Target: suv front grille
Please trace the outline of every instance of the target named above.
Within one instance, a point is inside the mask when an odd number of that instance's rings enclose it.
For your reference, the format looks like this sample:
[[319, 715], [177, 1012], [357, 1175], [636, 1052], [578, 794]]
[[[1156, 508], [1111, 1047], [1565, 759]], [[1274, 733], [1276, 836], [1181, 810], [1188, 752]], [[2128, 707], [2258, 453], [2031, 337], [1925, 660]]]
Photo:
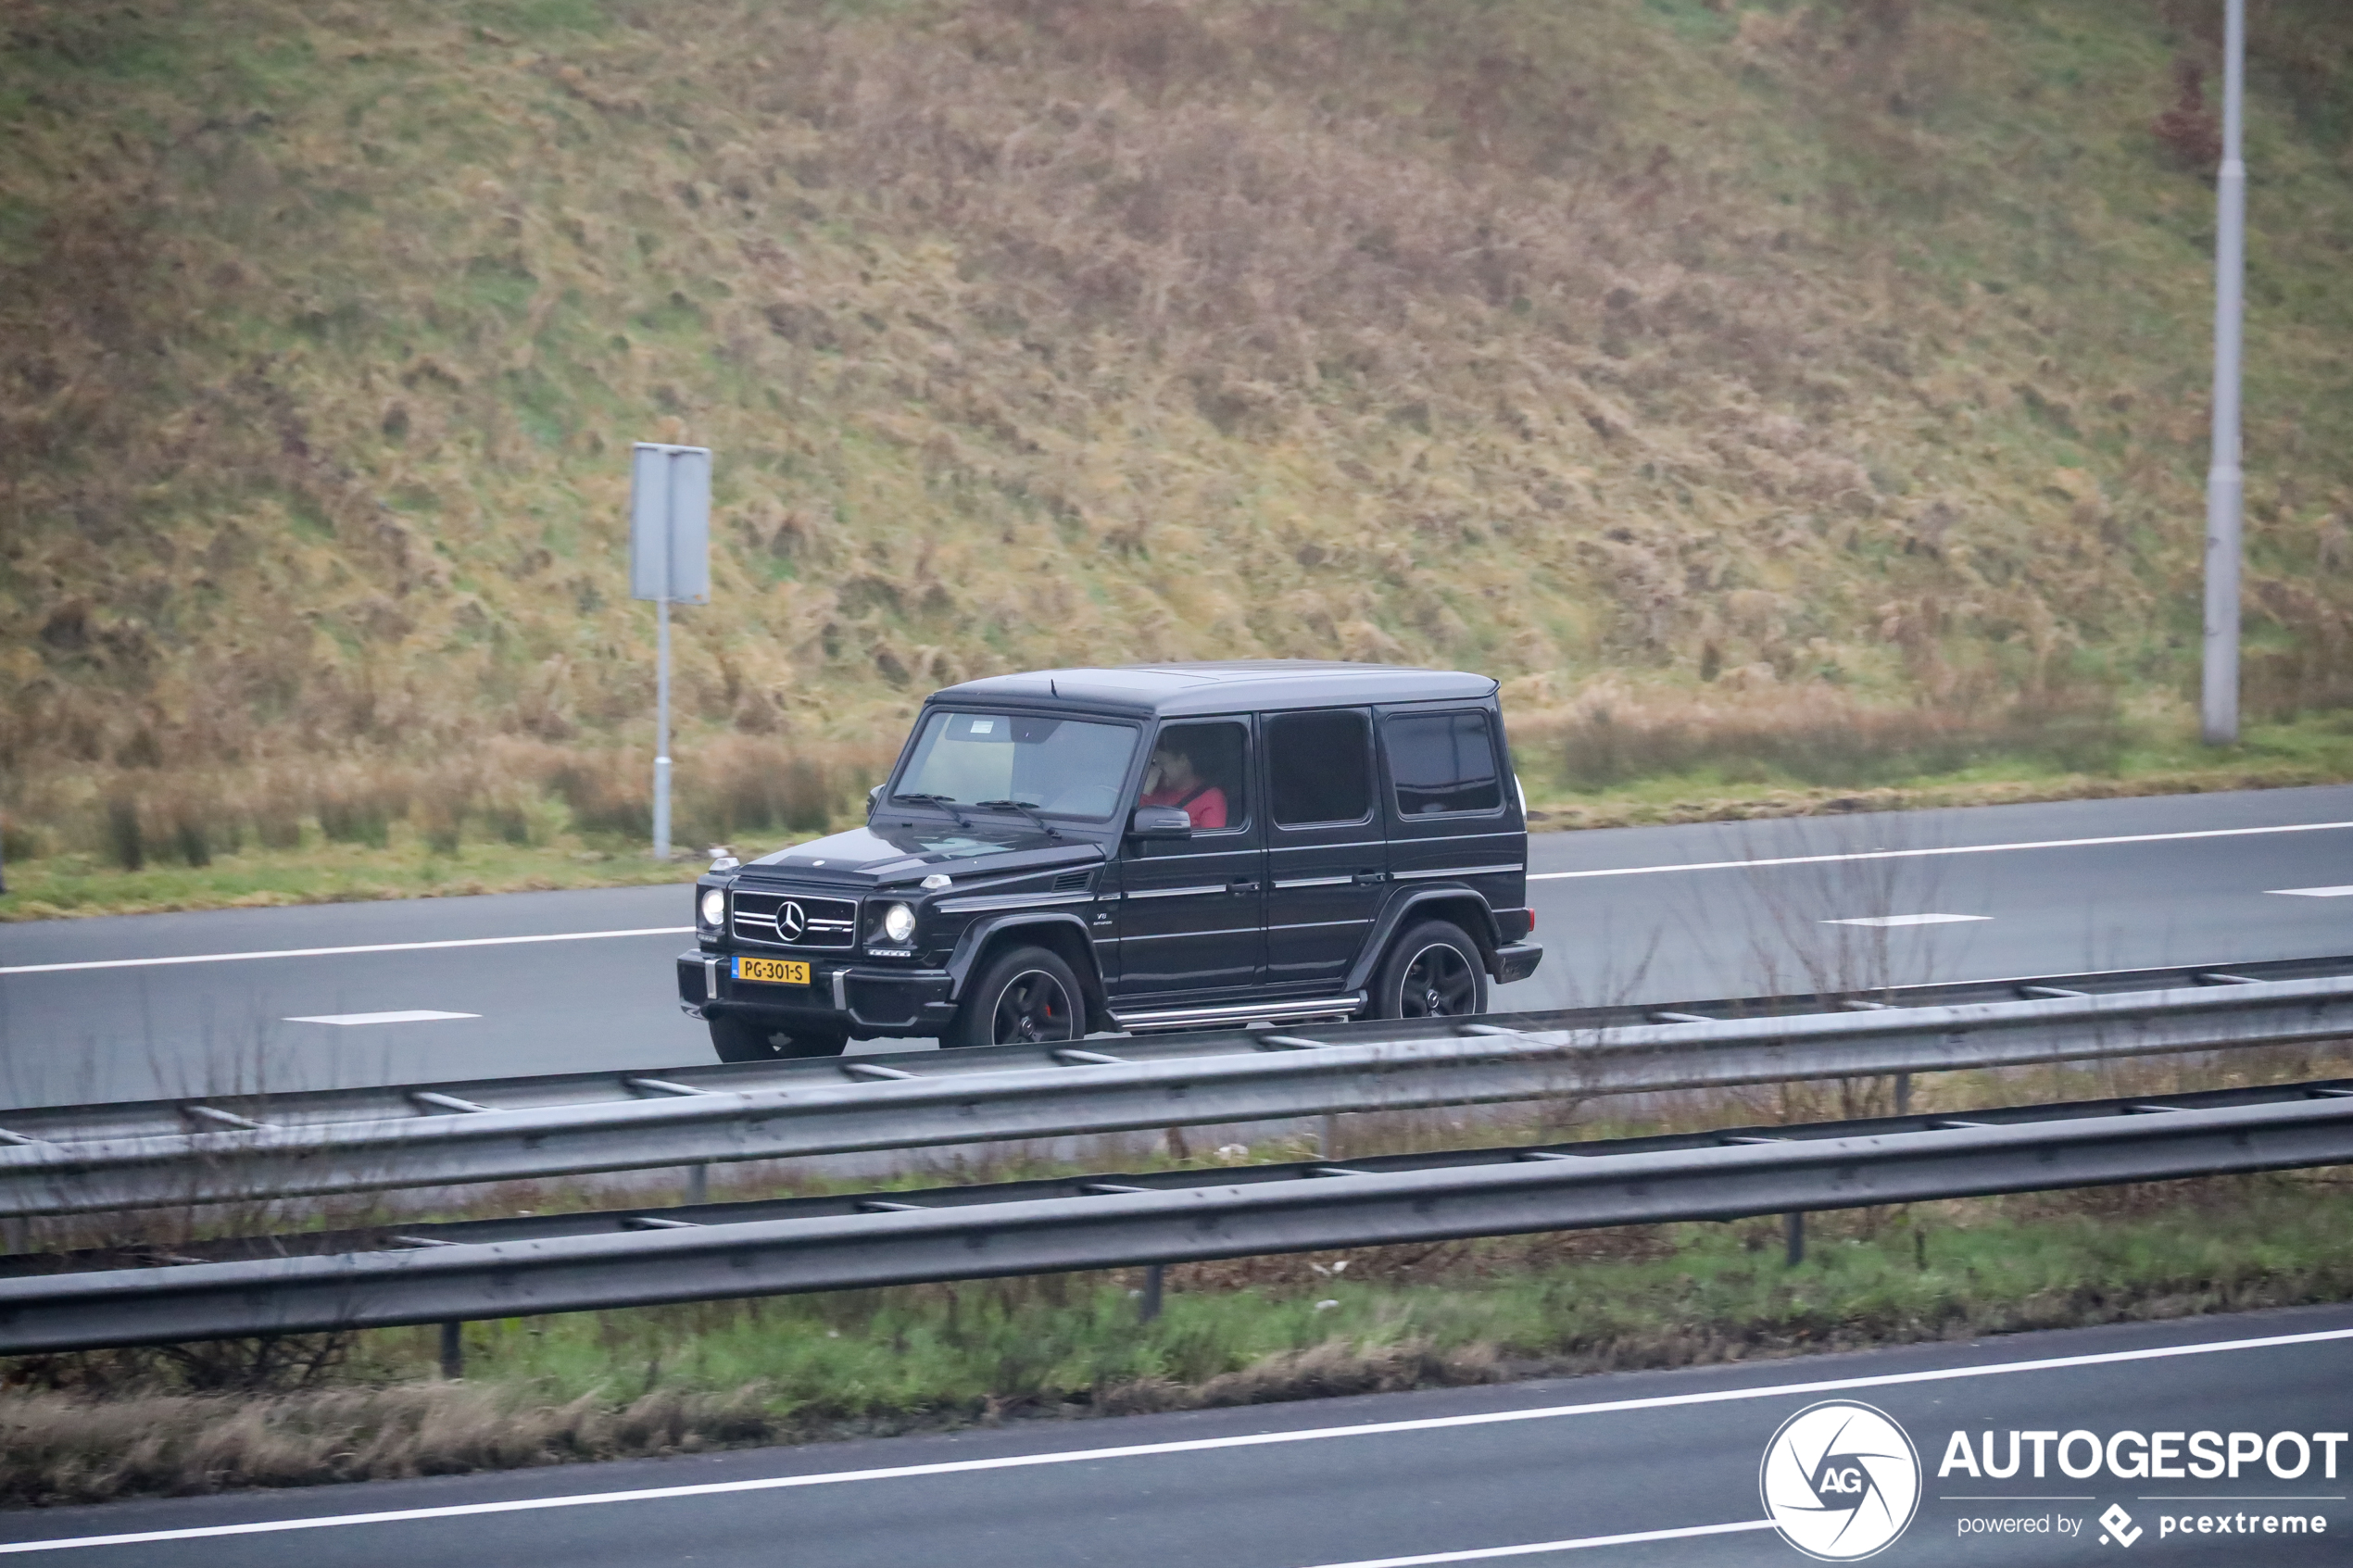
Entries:
[[798, 895], [736, 891], [733, 897], [732, 923], [735, 935], [745, 940], [794, 947], [849, 949], [854, 944], [857, 905], [851, 900]]

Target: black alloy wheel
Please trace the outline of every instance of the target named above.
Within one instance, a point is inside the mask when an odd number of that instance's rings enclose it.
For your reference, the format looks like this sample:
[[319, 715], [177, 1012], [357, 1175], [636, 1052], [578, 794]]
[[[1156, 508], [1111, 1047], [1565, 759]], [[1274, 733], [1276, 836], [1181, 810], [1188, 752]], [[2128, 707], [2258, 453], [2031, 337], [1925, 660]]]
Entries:
[[1076, 974], [1060, 956], [1043, 947], [1023, 947], [1007, 951], [989, 963], [967, 994], [962, 1011], [941, 1041], [946, 1046], [1016, 1045], [1077, 1040], [1087, 1032], [1084, 995]]
[[1381, 969], [1375, 994], [1374, 1016], [1407, 1019], [1475, 1016], [1487, 1010], [1485, 976], [1478, 949], [1460, 928], [1444, 921], [1428, 921], [1411, 928], [1398, 940]]
[[992, 1019], [992, 1041], [998, 1044], [1025, 1044], [1073, 1038], [1072, 1027], [1076, 1010], [1068, 992], [1055, 977], [1042, 971], [1029, 970], [1014, 977], [999, 997]]

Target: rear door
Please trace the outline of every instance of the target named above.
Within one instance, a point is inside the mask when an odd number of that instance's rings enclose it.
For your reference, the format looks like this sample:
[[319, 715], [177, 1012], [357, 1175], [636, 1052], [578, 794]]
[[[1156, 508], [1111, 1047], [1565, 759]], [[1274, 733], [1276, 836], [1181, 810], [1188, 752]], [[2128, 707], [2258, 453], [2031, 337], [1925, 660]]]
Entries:
[[1154, 740], [1154, 759], [1179, 751], [1192, 767], [1196, 783], [1172, 793], [1203, 823], [1223, 818], [1222, 825], [1197, 825], [1189, 841], [1127, 840], [1122, 852], [1118, 981], [1113, 990], [1122, 1004], [1204, 999], [1255, 989], [1264, 984], [1265, 957], [1263, 908], [1265, 851], [1254, 781], [1257, 770], [1252, 721], [1239, 717], [1165, 723]]
[[1261, 720], [1267, 805], [1267, 980], [1271, 989], [1305, 992], [1337, 987], [1365, 940], [1387, 878], [1387, 846], [1376, 797], [1370, 711], [1353, 709], [1266, 714]]

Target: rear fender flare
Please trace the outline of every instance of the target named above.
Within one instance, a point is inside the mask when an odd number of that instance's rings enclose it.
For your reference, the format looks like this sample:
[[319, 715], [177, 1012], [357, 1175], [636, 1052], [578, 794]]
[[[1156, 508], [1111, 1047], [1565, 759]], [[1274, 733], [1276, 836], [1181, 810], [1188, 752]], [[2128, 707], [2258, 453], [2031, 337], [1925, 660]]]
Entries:
[[1445, 917], [1462, 927], [1478, 947], [1483, 963], [1492, 971], [1494, 951], [1502, 945], [1501, 932], [1492, 911], [1482, 896], [1467, 886], [1441, 884], [1416, 888], [1394, 897], [1382, 909], [1344, 984], [1344, 989], [1361, 992], [1369, 986], [1374, 972], [1398, 933], [1416, 915]]

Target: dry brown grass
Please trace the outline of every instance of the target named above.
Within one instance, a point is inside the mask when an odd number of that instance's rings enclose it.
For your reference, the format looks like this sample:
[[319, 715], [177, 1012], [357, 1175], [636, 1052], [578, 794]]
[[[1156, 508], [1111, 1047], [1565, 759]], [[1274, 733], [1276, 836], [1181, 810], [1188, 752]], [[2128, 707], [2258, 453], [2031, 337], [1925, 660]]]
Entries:
[[139, 1396], [95, 1401], [61, 1393], [13, 1392], [0, 1401], [0, 1505], [60, 1504], [145, 1494], [184, 1495], [240, 1486], [286, 1486], [476, 1471], [668, 1452], [774, 1438], [780, 1430], [756, 1399], [661, 1390], [619, 1406], [593, 1395], [550, 1405], [514, 1389], [429, 1384], [251, 1397]]
[[[17, 810], [45, 833], [36, 774], [439, 764], [497, 738], [623, 754], [646, 742], [649, 626], [621, 586], [622, 446], [637, 435], [704, 440], [721, 451], [715, 607], [681, 616], [679, 700], [690, 731], [757, 736], [824, 773], [835, 744], [872, 745], [930, 684], [1011, 667], [1238, 652], [1403, 658], [1581, 685], [1605, 670], [1694, 690], [1746, 671], [1990, 715], [2077, 688], [2177, 689], [2189, 673], [2201, 421], [2202, 184], [2148, 129], [2205, 41], [2168, 9], [2068, 0], [2080, 59], [1951, 0], [1718, 12], [1697, 5], [1500, 6], [1466, 30], [1386, 10], [999, 1], [889, 11], [694, 0], [685, 8], [372, 6], [209, 0], [187, 13], [15, 0], [0, 104], [19, 151], [0, 185], [0, 762]], [[2282, 0], [2265, 10], [2261, 285], [2250, 407], [2252, 698], [2271, 709], [2346, 697], [2347, 416], [2332, 381], [2347, 331], [2330, 237], [2353, 210], [2340, 158], [2348, 38], [2342, 8]], [[720, 821], [810, 817], [834, 781], [740, 777], [713, 795]], [[568, 796], [618, 832], [638, 808], [591, 762]], [[472, 797], [429, 795], [419, 830], [445, 841]], [[145, 857], [204, 850], [141, 817]]]
[[[48, 777], [29, 792], [6, 853], [12, 859], [80, 852], [128, 872], [154, 862], [201, 866], [245, 845], [284, 850], [322, 842], [385, 849], [398, 831], [434, 854], [454, 854], [464, 842], [543, 845], [565, 832], [591, 840], [642, 842], [650, 829], [650, 752], [493, 736], [436, 762], [346, 759], [183, 770], [99, 767]], [[896, 740], [794, 744], [740, 734], [713, 736], [679, 759], [673, 788], [674, 836], [685, 847], [812, 833], [857, 815], [864, 793], [895, 757]]]

